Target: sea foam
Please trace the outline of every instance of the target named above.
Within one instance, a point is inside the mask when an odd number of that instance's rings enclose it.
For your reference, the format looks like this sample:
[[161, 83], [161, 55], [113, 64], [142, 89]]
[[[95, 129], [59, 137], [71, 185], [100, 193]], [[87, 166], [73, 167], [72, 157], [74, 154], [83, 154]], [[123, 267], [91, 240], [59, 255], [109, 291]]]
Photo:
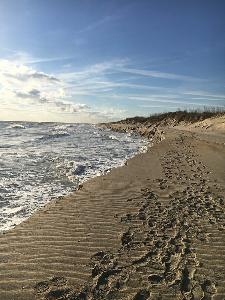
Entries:
[[113, 168], [124, 164], [126, 160], [132, 157], [140, 151], [145, 151], [146, 147], [146, 142], [139, 137], [134, 135], [119, 133], [101, 129], [89, 124], [69, 124], [20, 122], [16, 123], [8, 122], [0, 122], [0, 227], [0, 231], [7, 230], [26, 219], [35, 211], [50, 201], [60, 196], [66, 195], [76, 190], [78, 183], [84, 182], [90, 178], [104, 174], [108, 172]]

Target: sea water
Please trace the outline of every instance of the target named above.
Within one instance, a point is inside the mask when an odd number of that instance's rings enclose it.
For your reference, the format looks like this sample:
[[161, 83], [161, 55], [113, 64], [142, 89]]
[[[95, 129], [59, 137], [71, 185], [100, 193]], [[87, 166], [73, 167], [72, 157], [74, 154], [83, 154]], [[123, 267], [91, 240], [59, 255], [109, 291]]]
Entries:
[[124, 164], [126, 160], [132, 157], [139, 152], [145, 151], [147, 143], [137, 135], [133, 135], [115, 132], [105, 129], [101, 129], [93, 125], [87, 124], [32, 123], [30, 122], [0, 122], [0, 231], [4, 231], [13, 227], [29, 217], [32, 213], [53, 199], [66, 195], [76, 190], [78, 184], [85, 181], [90, 178], [104, 174], [108, 172], [113, 168]]

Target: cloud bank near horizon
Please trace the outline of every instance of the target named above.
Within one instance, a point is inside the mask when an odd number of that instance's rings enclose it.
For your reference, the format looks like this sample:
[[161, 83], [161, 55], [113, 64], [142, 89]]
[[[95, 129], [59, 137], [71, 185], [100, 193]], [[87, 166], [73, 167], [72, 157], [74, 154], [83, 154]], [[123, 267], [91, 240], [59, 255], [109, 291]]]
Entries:
[[0, 1], [0, 120], [11, 119], [20, 119], [40, 121], [79, 122], [95, 122], [110, 121], [138, 115], [146, 116], [151, 114], [182, 109], [202, 108], [206, 106], [225, 107], [224, 39], [225, 31], [225, 1], [187, 1], [181, 5], [179, 0], [169, 1], [134, 1], [124, 0], [102, 1], [98, 0], [88, 1], [52, 1], [36, 0], [22, 1]]
[[43, 121], [88, 122], [98, 122], [98, 120], [107, 119], [111, 119], [111, 116], [116, 116], [112, 109], [98, 111], [95, 107], [91, 108], [89, 105], [72, 100], [73, 93], [72, 89], [66, 81], [57, 77], [54, 75], [40, 72], [29, 66], [14, 61], [4, 60], [0, 60], [0, 119], [5, 120], [17, 119], [20, 120]]
[[[119, 59], [91, 65], [76, 71], [72, 71], [64, 70], [54, 74], [50, 74], [39, 71], [30, 65], [12, 59], [0, 59], [0, 120], [7, 120], [15, 119], [19, 120], [42, 121], [77, 122], [89, 122], [93, 123], [105, 121], [110, 121], [127, 117], [131, 115], [143, 114], [142, 112], [155, 108], [167, 110], [175, 110], [179, 108], [206, 106], [225, 106], [225, 95], [221, 94], [215, 94], [205, 91], [182, 88], [155, 85], [139, 83], [139, 77], [157, 78], [157, 80], [181, 81], [185, 84], [190, 84], [190, 82], [204, 82], [204, 79], [196, 78], [188, 76], [170, 73], [139, 69], [130, 67], [128, 59]], [[135, 107], [135, 111], [131, 114], [124, 104], [125, 102], [128, 107], [130, 102]]]

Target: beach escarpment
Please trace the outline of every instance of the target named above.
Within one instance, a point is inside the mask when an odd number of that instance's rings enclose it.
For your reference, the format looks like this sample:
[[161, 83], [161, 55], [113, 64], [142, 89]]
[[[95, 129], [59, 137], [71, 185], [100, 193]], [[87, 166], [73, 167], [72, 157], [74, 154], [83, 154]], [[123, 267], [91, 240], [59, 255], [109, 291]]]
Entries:
[[157, 126], [156, 125], [146, 124], [127, 122], [122, 123], [118, 122], [120, 123], [105, 123], [98, 125], [102, 128], [107, 128], [112, 130], [115, 131], [127, 133], [131, 133], [138, 134], [143, 137], [147, 139], [153, 143], [157, 143], [163, 140], [164, 138], [164, 131]]
[[127, 133], [134, 133], [146, 138], [154, 144], [162, 141], [165, 137], [165, 131], [169, 128], [173, 128], [188, 129], [192, 130], [194, 129], [201, 130], [212, 129], [215, 131], [225, 131], [225, 113], [221, 110], [216, 111], [212, 110], [203, 112], [193, 111], [194, 112], [180, 111], [172, 112], [160, 114], [156, 114], [149, 117], [137, 117], [129, 118], [119, 121], [99, 124], [98, 126], [102, 128], [107, 128], [115, 131]]
[[132, 158], [127, 165], [113, 170], [104, 176], [93, 179], [84, 184], [82, 189], [67, 197], [49, 204], [22, 224], [0, 236], [0, 299], [8, 300], [17, 299], [65, 299], [69, 300], [80, 299], [133, 299], [224, 299], [225, 295], [225, 222], [225, 168], [224, 137], [219, 135], [216, 144], [213, 139], [191, 132], [164, 128], [165, 139], [151, 147], [148, 152]]

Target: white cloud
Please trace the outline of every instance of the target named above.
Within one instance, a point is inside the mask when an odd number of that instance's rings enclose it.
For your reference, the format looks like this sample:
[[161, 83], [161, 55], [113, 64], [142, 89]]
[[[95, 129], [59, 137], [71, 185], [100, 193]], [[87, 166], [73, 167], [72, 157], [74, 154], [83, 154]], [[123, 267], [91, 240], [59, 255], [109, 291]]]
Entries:
[[[167, 95], [161, 94], [163, 95], [158, 94], [154, 95], [155, 94], [147, 95], [135, 94], [131, 94], [121, 95], [115, 94], [110, 96], [112, 99], [119, 100], [125, 99], [135, 101], [136, 103], [141, 102], [147, 102], [164, 103], [165, 108], [170, 107], [170, 104], [177, 104], [177, 109], [178, 107], [189, 106], [207, 106], [212, 107], [212, 104], [206, 103], [193, 102], [191, 97], [189, 98], [183, 99], [181, 95]], [[215, 105], [218, 107], [224, 107], [224, 105]]]
[[[92, 122], [107, 121], [120, 119], [125, 117], [136, 108], [169, 108], [189, 106], [211, 106], [210, 100], [215, 106], [218, 100], [223, 106], [225, 95], [208, 93], [203, 91], [189, 91], [184, 88], [174, 88], [162, 87], [161, 85], [155, 86], [140, 83], [139, 79], [143, 76], [159, 78], [188, 81], [199, 80], [188, 76], [159, 72], [127, 68], [128, 59], [119, 59], [100, 63], [89, 66], [77, 71], [69, 72], [64, 67], [64, 72], [56, 74], [49, 74], [38, 71], [29, 65], [21, 62], [30, 59], [24, 53], [24, 57], [16, 62], [15, 57], [11, 60], [0, 60], [0, 119], [21, 119], [38, 121]], [[90, 103], [90, 101], [97, 103], [94, 107], [90, 107], [85, 102]], [[132, 76], [126, 74], [131, 72]], [[131, 105], [127, 104], [130, 100]], [[69, 68], [73, 66], [68, 65]]]
[[105, 78], [105, 75], [114, 73], [119, 72], [115, 69], [122, 67], [127, 63], [127, 59], [116, 59], [118, 60], [107, 61], [109, 62], [104, 62], [88, 66], [82, 70], [73, 72], [66, 72], [58, 74], [58, 77], [63, 80], [65, 80], [68, 82], [77, 82], [77, 83], [84, 80], [89, 80], [93, 79], [95, 80], [101, 78]]
[[[110, 120], [117, 118], [122, 118], [125, 111], [120, 109], [104, 106], [100, 104], [98, 107], [90, 107], [86, 104], [79, 101], [79, 96], [76, 102], [72, 101], [77, 96], [90, 95], [90, 89], [88, 92], [88, 82], [92, 76], [95, 78], [111, 69], [114, 64], [121, 65], [120, 61], [108, 63], [97, 64], [78, 72], [61, 74], [57, 75], [40, 72], [31, 67], [20, 62], [5, 60], [0, 60], [0, 120], [13, 120], [49, 121], [72, 122], [96, 122]], [[91, 88], [91, 93], [93, 96], [93, 91]]]
[[70, 55], [47, 57], [34, 57], [28, 53], [24, 51], [15, 51], [8, 49], [7, 50], [10, 54], [9, 61], [13, 62], [17, 64], [29, 65], [49, 62], [65, 61], [66, 60], [72, 59], [76, 56], [72, 55]]
[[101, 27], [106, 24], [118, 19], [122, 17], [121, 16], [116, 14], [112, 15], [105, 16], [105, 17], [94, 22], [83, 28], [76, 32], [76, 34], [79, 34], [87, 32], [94, 30], [95, 30], [99, 27]]
[[128, 73], [133, 74], [150, 77], [157, 78], [174, 80], [191, 81], [203, 81], [203, 79], [201, 79], [190, 76], [183, 75], [170, 73], [154, 71], [150, 70], [146, 70], [140, 69], [131, 68], [123, 67], [124, 68], [119, 68], [118, 71]]
[[89, 108], [86, 104], [80, 103], [72, 103], [69, 99], [70, 95], [66, 93], [65, 86], [66, 88], [66, 83], [56, 77], [56, 76], [37, 71], [30, 67], [20, 63], [15, 63], [14, 61], [0, 60], [0, 118], [4, 119], [11, 114], [11, 111], [16, 111], [22, 113], [30, 112], [33, 116], [35, 111], [36, 111], [37, 116], [42, 114], [43, 110], [51, 115], [52, 113], [59, 114], [63, 114], [68, 113], [72, 114], [81, 112], [82, 113], [89, 110]]
[[203, 99], [208, 98], [212, 100], [214, 99], [218, 101], [218, 99], [225, 101], [225, 96], [224, 94], [220, 94], [214, 93], [216, 94], [209, 93], [202, 91], [188, 91], [184, 92], [185, 95], [198, 96], [199, 96]]

